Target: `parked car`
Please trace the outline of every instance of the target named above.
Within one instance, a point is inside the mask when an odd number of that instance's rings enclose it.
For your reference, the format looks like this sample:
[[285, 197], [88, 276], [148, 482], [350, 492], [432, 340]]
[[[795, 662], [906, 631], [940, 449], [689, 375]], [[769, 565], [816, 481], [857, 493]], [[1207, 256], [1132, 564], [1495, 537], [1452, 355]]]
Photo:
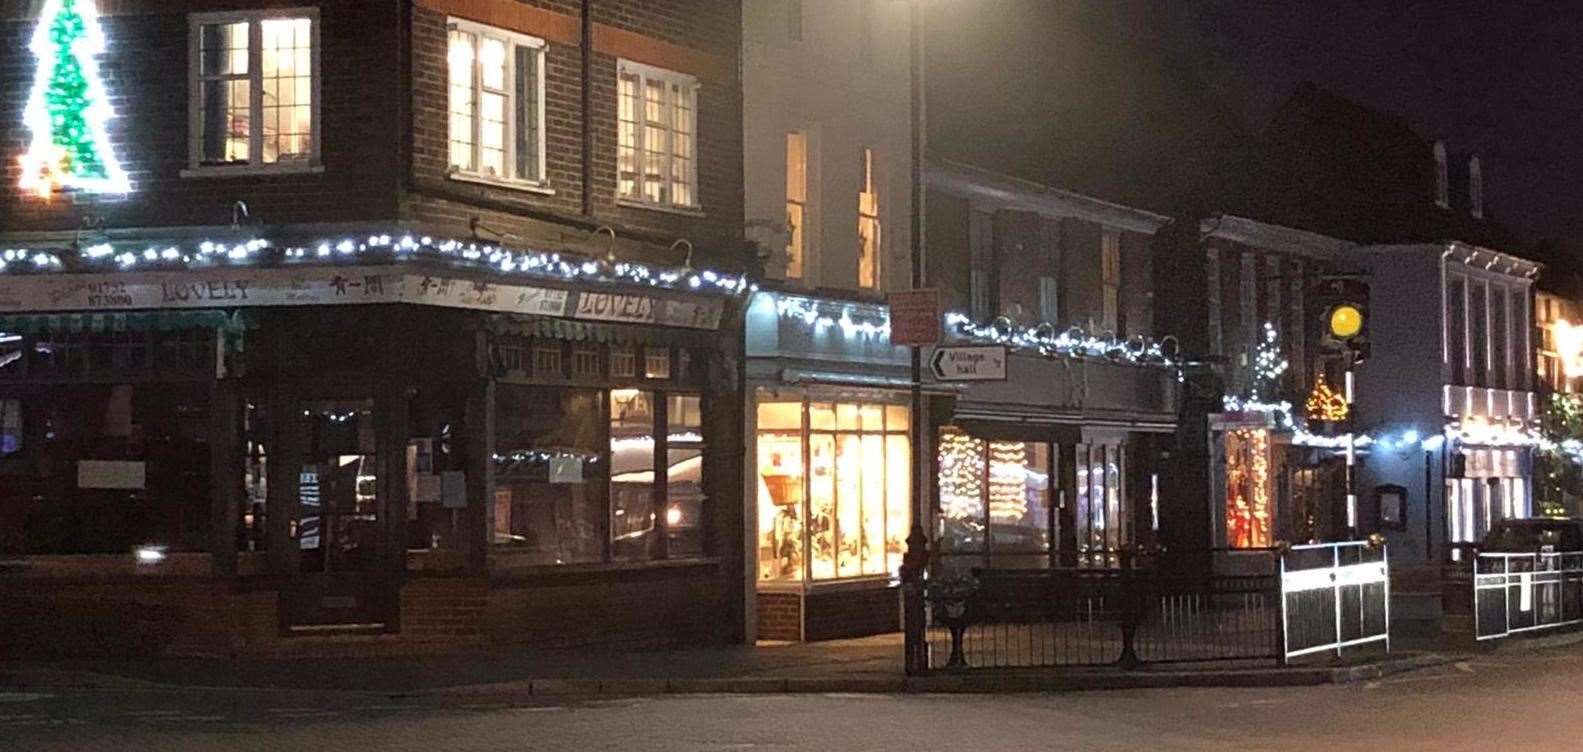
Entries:
[[1490, 530], [1480, 547], [1480, 551], [1493, 553], [1574, 552], [1583, 551], [1583, 519], [1571, 518], [1518, 518], [1498, 521]]

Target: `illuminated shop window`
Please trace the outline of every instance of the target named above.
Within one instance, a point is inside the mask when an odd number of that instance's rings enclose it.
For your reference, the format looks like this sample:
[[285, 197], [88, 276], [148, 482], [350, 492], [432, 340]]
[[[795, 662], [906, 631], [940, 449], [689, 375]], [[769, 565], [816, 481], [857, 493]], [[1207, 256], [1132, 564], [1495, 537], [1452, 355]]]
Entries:
[[1232, 548], [1260, 548], [1271, 546], [1272, 515], [1270, 471], [1269, 432], [1262, 429], [1229, 431], [1225, 437], [1227, 467], [1225, 512], [1227, 545]]
[[1053, 459], [1051, 444], [1040, 442], [985, 441], [949, 427], [941, 431], [938, 454], [940, 503], [941, 507], [938, 536], [942, 550], [954, 556], [956, 569], [979, 565], [1014, 567], [1047, 567], [1051, 550], [1051, 474]]
[[765, 402], [758, 405], [759, 579], [766, 581], [826, 580], [887, 575], [899, 568], [910, 523], [910, 413], [905, 406], [874, 403]]

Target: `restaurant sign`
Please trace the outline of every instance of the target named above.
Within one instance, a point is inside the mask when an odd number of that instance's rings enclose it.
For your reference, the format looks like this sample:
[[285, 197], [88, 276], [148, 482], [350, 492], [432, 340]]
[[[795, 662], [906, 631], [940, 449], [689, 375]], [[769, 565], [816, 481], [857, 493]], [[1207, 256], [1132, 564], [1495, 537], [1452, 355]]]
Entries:
[[214, 308], [403, 303], [499, 312], [704, 329], [717, 329], [724, 311], [720, 299], [682, 300], [621, 293], [569, 291], [565, 289], [500, 283], [435, 274], [412, 273], [385, 267], [314, 267], [259, 269], [220, 268], [180, 272], [141, 272], [121, 274], [0, 276], [0, 313]]

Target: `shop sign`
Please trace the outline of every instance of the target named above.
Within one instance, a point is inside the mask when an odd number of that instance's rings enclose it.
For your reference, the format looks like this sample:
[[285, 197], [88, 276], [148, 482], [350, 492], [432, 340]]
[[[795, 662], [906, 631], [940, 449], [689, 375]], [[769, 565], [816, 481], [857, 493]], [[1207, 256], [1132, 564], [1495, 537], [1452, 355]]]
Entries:
[[930, 367], [936, 379], [944, 382], [1005, 380], [1007, 376], [1007, 347], [998, 346], [953, 346], [936, 348], [929, 361]]
[[497, 312], [708, 329], [718, 328], [724, 312], [721, 300], [685, 300], [616, 293], [574, 293], [565, 289], [501, 283], [433, 274], [408, 273], [385, 267], [315, 267], [259, 269], [220, 268], [181, 272], [139, 272], [120, 275], [47, 275], [0, 277], [0, 312], [130, 311], [135, 310], [408, 303]]
[[647, 296], [599, 292], [579, 292], [577, 302], [572, 316], [579, 319], [648, 324], [703, 329], [713, 329], [718, 327], [723, 311], [722, 303], [717, 300], [680, 300], [658, 299]]

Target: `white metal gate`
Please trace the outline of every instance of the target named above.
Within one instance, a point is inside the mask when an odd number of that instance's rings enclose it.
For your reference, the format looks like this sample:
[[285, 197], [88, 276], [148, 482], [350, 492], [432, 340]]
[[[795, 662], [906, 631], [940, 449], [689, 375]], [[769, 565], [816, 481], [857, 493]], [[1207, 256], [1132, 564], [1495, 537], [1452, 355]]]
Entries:
[[1389, 650], [1389, 578], [1388, 559], [1385, 544], [1375, 546], [1365, 540], [1293, 546], [1281, 556], [1280, 569], [1284, 655], [1288, 658], [1332, 650], [1338, 653], [1348, 647], [1380, 642]]
[[1474, 561], [1474, 610], [1477, 640], [1497, 639], [1524, 632], [1551, 629], [1583, 622], [1583, 553], [1550, 553], [1536, 552], [1527, 554], [1505, 553], [1480, 553]]

